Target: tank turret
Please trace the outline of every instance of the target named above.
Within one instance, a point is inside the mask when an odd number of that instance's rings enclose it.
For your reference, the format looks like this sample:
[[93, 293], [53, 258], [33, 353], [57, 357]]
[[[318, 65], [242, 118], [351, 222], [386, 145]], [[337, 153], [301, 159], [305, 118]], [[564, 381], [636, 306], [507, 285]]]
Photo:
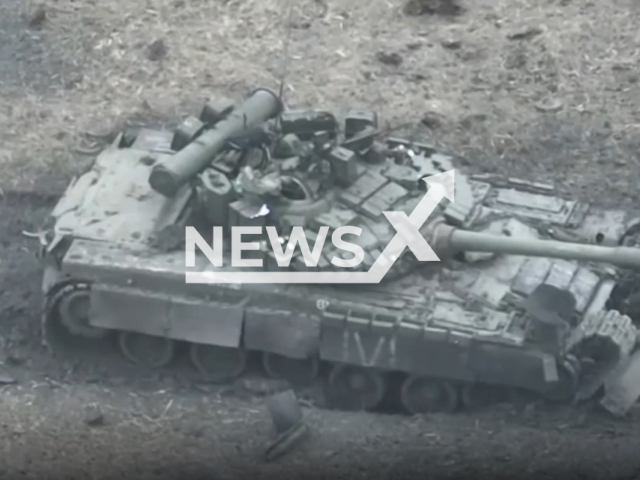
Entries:
[[212, 129], [207, 130], [177, 153], [154, 166], [149, 177], [149, 182], [152, 188], [163, 195], [169, 197], [173, 196], [188, 180], [201, 171], [223, 150], [229, 141], [247, 132], [266, 121], [278, 115], [282, 109], [282, 104], [278, 96], [268, 89], [258, 89], [239, 107], [234, 109], [227, 117], [217, 122]]

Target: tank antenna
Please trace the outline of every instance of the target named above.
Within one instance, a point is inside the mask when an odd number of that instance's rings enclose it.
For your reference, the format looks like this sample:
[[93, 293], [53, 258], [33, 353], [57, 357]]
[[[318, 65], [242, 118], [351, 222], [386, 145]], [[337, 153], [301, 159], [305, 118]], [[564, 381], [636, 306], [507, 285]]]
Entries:
[[282, 67], [280, 81], [278, 98], [283, 106], [284, 92], [286, 79], [288, 72], [289, 60], [289, 47], [291, 32], [291, 25], [294, 0], [287, 0], [287, 8], [285, 30], [285, 36], [283, 48], [283, 52]]

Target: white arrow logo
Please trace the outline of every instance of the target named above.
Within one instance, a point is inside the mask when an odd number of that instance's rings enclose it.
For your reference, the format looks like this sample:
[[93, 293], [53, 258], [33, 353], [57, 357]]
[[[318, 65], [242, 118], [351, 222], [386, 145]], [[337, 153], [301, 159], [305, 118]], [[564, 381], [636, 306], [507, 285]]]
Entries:
[[455, 186], [454, 169], [443, 173], [423, 178], [430, 188], [409, 216], [399, 211], [388, 211], [383, 213], [397, 232], [373, 265], [367, 272], [258, 272], [226, 271], [218, 270], [202, 272], [186, 272], [186, 283], [209, 283], [222, 284], [226, 283], [279, 284], [372, 284], [380, 283], [407, 246], [419, 261], [439, 261], [439, 258], [419, 231], [444, 197], [454, 203]]

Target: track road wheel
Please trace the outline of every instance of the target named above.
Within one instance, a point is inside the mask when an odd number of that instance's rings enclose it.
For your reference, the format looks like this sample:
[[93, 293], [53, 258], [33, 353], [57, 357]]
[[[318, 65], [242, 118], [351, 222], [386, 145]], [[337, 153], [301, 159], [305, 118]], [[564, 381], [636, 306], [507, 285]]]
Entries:
[[135, 332], [126, 332], [124, 331], [119, 333], [118, 343], [122, 354], [129, 360], [137, 365], [158, 368], [169, 364], [173, 358], [174, 354], [175, 344], [172, 339]]
[[461, 392], [461, 397], [462, 403], [466, 409], [473, 410], [484, 409], [488, 407], [508, 400], [509, 396], [509, 392], [504, 388], [499, 386], [476, 383], [463, 386]]
[[318, 357], [312, 357], [304, 359], [291, 358], [273, 353], [265, 352], [262, 357], [263, 368], [269, 377], [286, 380], [292, 384], [299, 385], [312, 383], [317, 377], [319, 372], [320, 363]]
[[401, 401], [406, 410], [412, 415], [427, 413], [453, 413], [458, 407], [459, 397], [457, 388], [447, 381], [421, 376], [410, 376], [404, 382], [401, 388]]
[[248, 361], [248, 356], [246, 351], [240, 348], [201, 344], [192, 344], [190, 352], [191, 360], [198, 371], [210, 381], [220, 383], [230, 381], [238, 377], [243, 374], [247, 367]]
[[57, 310], [60, 322], [71, 335], [87, 338], [96, 339], [104, 337], [108, 330], [91, 326], [89, 322], [90, 316], [90, 289], [88, 285], [84, 284], [74, 284], [65, 288], [59, 293], [60, 297], [57, 303]]
[[338, 408], [346, 410], [371, 410], [378, 406], [384, 397], [387, 383], [386, 378], [383, 373], [375, 370], [362, 367], [343, 365], [336, 365], [332, 370], [329, 376], [327, 384], [327, 396], [331, 404]]

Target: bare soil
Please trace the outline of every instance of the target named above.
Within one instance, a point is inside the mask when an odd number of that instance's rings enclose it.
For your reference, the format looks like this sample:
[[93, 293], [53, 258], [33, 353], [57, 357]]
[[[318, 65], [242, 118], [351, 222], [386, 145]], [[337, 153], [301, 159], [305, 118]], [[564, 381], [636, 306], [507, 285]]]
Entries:
[[[0, 0], [0, 335], [2, 370], [19, 382], [1, 388], [0, 424], [3, 434], [0, 478], [189, 478], [333, 476], [397, 478], [424, 477], [640, 478], [637, 450], [640, 416], [636, 411], [625, 420], [614, 420], [590, 406], [570, 408], [531, 403], [451, 416], [406, 417], [395, 415], [334, 412], [310, 406], [305, 409], [313, 437], [299, 449], [273, 464], [262, 461], [263, 448], [273, 434], [264, 403], [265, 385], [253, 379], [227, 389], [202, 385], [179, 367], [167, 373], [138, 370], [105, 350], [90, 355], [53, 357], [39, 342], [39, 267], [35, 254], [37, 245], [21, 232], [36, 230], [69, 178], [84, 168], [109, 134], [127, 122], [167, 123], [196, 110], [205, 97], [238, 96], [259, 85], [277, 87], [283, 71], [283, 51], [288, 51], [286, 98], [289, 105], [308, 105], [342, 112], [347, 107], [374, 107], [390, 125], [421, 124], [435, 139], [468, 159], [468, 169], [494, 171], [552, 182], [566, 193], [608, 204], [637, 205], [640, 113], [638, 107], [639, 8], [636, 1], [534, 0], [468, 0], [461, 15], [407, 15], [400, 0], [305, 1], [269, 0], [46, 1], [42, 4], [13, 0]], [[90, 427], [86, 409], [100, 408], [104, 423]]]

